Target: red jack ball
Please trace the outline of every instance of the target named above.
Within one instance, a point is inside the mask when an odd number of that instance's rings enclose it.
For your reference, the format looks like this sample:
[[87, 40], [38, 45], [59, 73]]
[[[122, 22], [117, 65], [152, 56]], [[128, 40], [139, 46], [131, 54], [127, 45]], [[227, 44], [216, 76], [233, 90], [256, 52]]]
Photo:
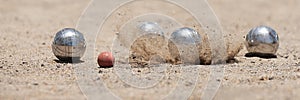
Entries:
[[114, 58], [111, 52], [101, 52], [103, 53], [99, 54], [98, 58], [97, 62], [98, 60], [98, 65], [101, 67], [113, 67], [114, 62]]

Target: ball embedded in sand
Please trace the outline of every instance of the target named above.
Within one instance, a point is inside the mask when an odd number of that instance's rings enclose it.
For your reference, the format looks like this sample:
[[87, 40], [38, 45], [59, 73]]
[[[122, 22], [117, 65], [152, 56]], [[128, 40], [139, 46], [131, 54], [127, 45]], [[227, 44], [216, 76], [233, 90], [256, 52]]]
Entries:
[[[178, 29], [173, 32], [170, 39], [175, 45], [169, 44], [169, 48], [171, 55], [177, 55], [178, 59], [181, 59], [181, 62], [187, 64], [200, 64], [200, 56], [199, 51], [201, 51], [201, 47], [200, 49], [201, 43], [201, 37], [199, 33], [193, 29], [192, 28], [184, 27], [179, 29]], [[176, 46], [176, 47], [173, 46], [177, 45]]]
[[114, 64], [114, 58], [111, 52], [102, 52], [102, 53], [98, 55], [98, 60], [97, 61], [99, 66], [102, 67], [112, 67]]

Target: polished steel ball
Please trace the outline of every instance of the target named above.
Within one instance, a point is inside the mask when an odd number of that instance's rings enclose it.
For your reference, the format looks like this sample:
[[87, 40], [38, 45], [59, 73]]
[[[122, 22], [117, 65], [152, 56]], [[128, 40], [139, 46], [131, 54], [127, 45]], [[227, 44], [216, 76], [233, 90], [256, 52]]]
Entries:
[[193, 29], [186, 27], [182, 28], [181, 28], [177, 30], [171, 34], [171, 38], [170, 38], [172, 41], [177, 43], [178, 44], [189, 45], [200, 44], [201, 40], [201, 36]]
[[254, 53], [271, 54], [275, 54], [277, 52], [279, 45], [279, 39], [278, 35], [275, 30], [267, 26], [260, 26], [255, 28], [254, 28], [247, 34], [246, 39], [246, 46], [249, 53]]
[[139, 31], [143, 34], [153, 34], [164, 35], [164, 33], [162, 29], [159, 25], [158, 23], [154, 22], [143, 22], [139, 24], [138, 27]]
[[[178, 55], [179, 52], [181, 62], [185, 64], [200, 64], [199, 53], [199, 52], [201, 48], [201, 37], [199, 33], [193, 29], [186, 27], [185, 27], [177, 30], [172, 33], [170, 39], [176, 46], [177, 47], [171, 47], [173, 46], [169, 44], [169, 47], [171, 55]], [[174, 49], [176, 48], [177, 50]]]
[[83, 55], [86, 49], [86, 45], [85, 40], [83, 34], [76, 30], [71, 28], [66, 28], [62, 30], [58, 32], [57, 32], [52, 45], [52, 50], [55, 56], [60, 60], [65, 61], [69, 61], [80, 60], [80, 59]]

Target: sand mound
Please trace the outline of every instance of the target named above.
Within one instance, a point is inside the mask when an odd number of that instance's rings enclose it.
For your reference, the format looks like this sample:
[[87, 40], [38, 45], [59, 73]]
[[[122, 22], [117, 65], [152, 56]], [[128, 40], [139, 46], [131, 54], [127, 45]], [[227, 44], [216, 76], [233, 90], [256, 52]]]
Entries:
[[[173, 42], [166, 38], [162, 36], [157, 35], [153, 35], [149, 34], [151, 35], [146, 35], [139, 38], [131, 45], [131, 51], [130, 49], [131, 54], [129, 60], [130, 64], [134, 66], [145, 66], [149, 65], [150, 62], [153, 63], [159, 62], [164, 63], [178, 64], [182, 64], [182, 56], [181, 56], [178, 48]], [[216, 50], [211, 51], [210, 46], [208, 39], [206, 35], [202, 36], [202, 44], [197, 46], [200, 62], [205, 65], [211, 64], [212, 58], [211, 56], [212, 52], [219, 52]], [[232, 60], [239, 52], [242, 48], [242, 43], [236, 42], [229, 38], [233, 38], [235, 37], [229, 37], [234, 35], [229, 35], [225, 37], [227, 41], [226, 43], [227, 47], [227, 54], [226, 60]], [[191, 56], [193, 55], [186, 55], [188, 56], [184, 58], [190, 60], [188, 61], [193, 61], [190, 59], [192, 59], [198, 60], [194, 58]], [[159, 56], [164, 61], [161, 61], [154, 60], [152, 58]], [[195, 50], [191, 48], [186, 50]]]

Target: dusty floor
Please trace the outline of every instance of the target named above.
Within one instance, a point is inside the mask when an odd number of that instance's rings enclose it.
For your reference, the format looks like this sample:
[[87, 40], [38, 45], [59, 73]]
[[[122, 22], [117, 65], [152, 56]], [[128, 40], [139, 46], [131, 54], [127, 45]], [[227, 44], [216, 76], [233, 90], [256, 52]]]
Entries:
[[[61, 63], [57, 62], [51, 51], [51, 45], [54, 34], [62, 28], [69, 27], [76, 27], [77, 22], [90, 1], [77, 0], [0, 0], [0, 86], [0, 99], [83, 99], [87, 98], [80, 90], [77, 80], [75, 69], [71, 64]], [[253, 58], [249, 58], [245, 57], [246, 51], [244, 48], [235, 59], [239, 62], [225, 65], [225, 71], [221, 86], [214, 99], [218, 100], [247, 99], [288, 99], [296, 99], [300, 97], [300, 65], [300, 58], [299, 54], [300, 50], [299, 38], [300, 18], [299, 8], [300, 0], [264, 0], [228, 0], [224, 1], [218, 0], [207, 0], [219, 19], [225, 33], [239, 34], [241, 39], [251, 28], [260, 25], [267, 25], [273, 27], [278, 32], [280, 39], [280, 47], [277, 53], [278, 58], [271, 59]], [[172, 80], [179, 73], [176, 68], [171, 70], [177, 72], [170, 75], [168, 82], [159, 84], [159, 87], [148, 91], [149, 94], [135, 92], [127, 94], [132, 89], [120, 82], [115, 81], [116, 76], [113, 75], [113, 68], [105, 69], [95, 66], [90, 68], [99, 73], [99, 75], [113, 92], [117, 92], [120, 96], [126, 99], [145, 99], [156, 98], [150, 95], [154, 95], [158, 91], [166, 91], [159, 95], [163, 95], [167, 91], [166, 87], [171, 87], [175, 84]], [[190, 99], [199, 99], [201, 95], [198, 90], [202, 89], [204, 83], [199, 82], [196, 87]], [[207, 76], [209, 66], [207, 66], [200, 71], [206, 74], [199, 78], [205, 81], [209, 77]], [[148, 73], [145, 69], [142, 72]]]

